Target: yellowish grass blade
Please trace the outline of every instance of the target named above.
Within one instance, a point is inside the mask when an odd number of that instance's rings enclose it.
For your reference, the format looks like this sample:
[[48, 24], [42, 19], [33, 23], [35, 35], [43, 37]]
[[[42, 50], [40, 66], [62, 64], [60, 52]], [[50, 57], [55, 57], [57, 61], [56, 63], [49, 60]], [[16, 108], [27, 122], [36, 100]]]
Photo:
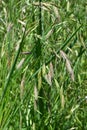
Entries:
[[48, 74], [45, 75], [45, 78], [47, 82], [51, 87], [52, 85], [52, 80], [54, 75], [53, 66], [52, 62], [50, 62], [50, 68]]
[[61, 104], [61, 108], [64, 109], [65, 101], [63, 91], [63, 87], [61, 87], [60, 90], [60, 96]]

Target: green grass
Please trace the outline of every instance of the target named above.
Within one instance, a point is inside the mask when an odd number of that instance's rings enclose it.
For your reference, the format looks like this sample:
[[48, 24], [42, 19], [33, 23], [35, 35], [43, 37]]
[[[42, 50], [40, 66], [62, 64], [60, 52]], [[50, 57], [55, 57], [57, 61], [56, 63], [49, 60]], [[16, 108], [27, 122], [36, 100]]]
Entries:
[[20, 0], [22, 1], [14, 0], [1, 0], [0, 3], [0, 130], [63, 130], [87, 130], [87, 57], [87, 7], [87, 3], [85, 0], [81, 1], [73, 1], [65, 0], [62, 2], [61, 0], [57, 1], [55, 0], [45, 1], [37, 0], [39, 1]]

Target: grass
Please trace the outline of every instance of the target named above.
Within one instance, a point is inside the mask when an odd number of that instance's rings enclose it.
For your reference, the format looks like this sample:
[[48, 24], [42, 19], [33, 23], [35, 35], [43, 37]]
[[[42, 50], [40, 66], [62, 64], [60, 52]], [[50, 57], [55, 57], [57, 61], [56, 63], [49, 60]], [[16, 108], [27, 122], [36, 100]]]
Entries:
[[14, 0], [8, 1], [2, 0], [0, 2], [0, 59], [0, 123], [0, 130], [46, 130], [83, 130], [87, 130], [87, 84], [87, 41], [87, 27], [87, 3], [85, 0], [81, 1], [74, 1], [64, 0], [63, 2], [59, 1], [44, 1], [44, 2], [40, 0], [36, 1], [20, 0], [22, 1]]

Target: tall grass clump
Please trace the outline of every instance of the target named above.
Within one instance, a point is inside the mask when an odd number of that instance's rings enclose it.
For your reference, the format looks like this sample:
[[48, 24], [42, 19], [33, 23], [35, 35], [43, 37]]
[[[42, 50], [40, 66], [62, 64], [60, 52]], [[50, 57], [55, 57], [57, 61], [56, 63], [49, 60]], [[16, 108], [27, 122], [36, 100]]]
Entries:
[[61, 1], [52, 0], [48, 1], [36, 0], [31, 1], [27, 0], [20, 0], [22, 1], [14, 0], [9, 1], [1, 0], [0, 3], [0, 130], [13, 130], [17, 129], [22, 130], [70, 130], [74, 129], [77, 130], [86, 130], [87, 128], [87, 90], [87, 37], [87, 33], [86, 29], [87, 23], [87, 3], [85, 0], [81, 1], [71, 1], [67, 0]]

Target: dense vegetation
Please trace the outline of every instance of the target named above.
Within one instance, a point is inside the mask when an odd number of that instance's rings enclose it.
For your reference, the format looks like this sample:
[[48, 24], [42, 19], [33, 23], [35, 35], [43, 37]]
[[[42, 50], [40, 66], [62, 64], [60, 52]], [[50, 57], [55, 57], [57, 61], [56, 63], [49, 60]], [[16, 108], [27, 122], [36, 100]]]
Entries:
[[35, 0], [0, 0], [0, 130], [64, 130], [87, 130], [87, 57], [87, 4], [86, 0], [51, 0], [47, 1]]

